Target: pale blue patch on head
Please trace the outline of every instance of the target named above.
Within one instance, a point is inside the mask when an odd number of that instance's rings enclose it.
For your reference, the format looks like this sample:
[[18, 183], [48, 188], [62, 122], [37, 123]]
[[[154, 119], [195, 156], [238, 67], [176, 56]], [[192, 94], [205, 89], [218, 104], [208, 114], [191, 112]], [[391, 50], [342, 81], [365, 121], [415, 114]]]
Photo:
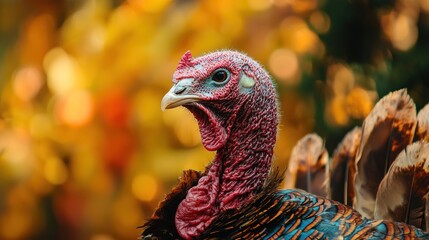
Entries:
[[239, 83], [241, 87], [246, 88], [253, 88], [253, 87], [255, 84], [255, 80], [252, 78], [248, 76], [244, 73], [243, 73], [240, 78]]

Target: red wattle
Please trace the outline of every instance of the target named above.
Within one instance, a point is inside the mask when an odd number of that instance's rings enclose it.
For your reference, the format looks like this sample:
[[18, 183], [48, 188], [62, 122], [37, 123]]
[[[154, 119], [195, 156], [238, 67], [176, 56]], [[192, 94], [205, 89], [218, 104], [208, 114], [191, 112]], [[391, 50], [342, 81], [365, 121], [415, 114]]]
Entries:
[[180, 203], [176, 212], [175, 224], [180, 236], [185, 239], [191, 239], [200, 235], [211, 223], [219, 213], [219, 209], [218, 204], [215, 204], [217, 199], [220, 185], [218, 175], [220, 171], [220, 162], [216, 161], [211, 167], [206, 176], [200, 178], [198, 185], [189, 190], [186, 198]]

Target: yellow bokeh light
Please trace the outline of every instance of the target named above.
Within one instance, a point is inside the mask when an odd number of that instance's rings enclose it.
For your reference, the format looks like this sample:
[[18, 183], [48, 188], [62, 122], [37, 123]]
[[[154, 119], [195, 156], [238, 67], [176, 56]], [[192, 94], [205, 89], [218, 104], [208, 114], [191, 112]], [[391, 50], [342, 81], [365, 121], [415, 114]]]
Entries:
[[280, 32], [283, 43], [284, 46], [290, 48], [294, 51], [299, 54], [308, 53], [317, 53], [320, 42], [317, 36], [314, 32], [310, 30], [306, 22], [301, 18], [295, 16], [291, 16], [286, 18], [281, 22], [280, 27]]
[[349, 123], [350, 117], [357, 119], [361, 119], [367, 116], [372, 109], [374, 104], [375, 95], [372, 93], [360, 87], [354, 87], [346, 92], [341, 92], [341, 94], [336, 94], [328, 103], [325, 113], [326, 118], [331, 124], [339, 126], [343, 126]]
[[342, 64], [333, 64], [335, 65], [331, 65], [328, 69], [328, 83], [335, 95], [339, 96], [343, 96], [347, 95], [349, 91], [353, 88], [355, 81], [355, 77], [353, 72], [349, 67]]
[[298, 17], [294, 16], [289, 16], [284, 19], [283, 20], [280, 25], [280, 33], [283, 40], [285, 44], [289, 44], [291, 43], [291, 39], [297, 31], [303, 29], [308, 28], [306, 22], [302, 19]]
[[346, 104], [345, 100], [346, 100], [344, 96], [338, 96], [336, 97], [335, 97], [329, 102], [327, 110], [328, 113], [327, 118], [332, 124], [336, 125], [343, 126], [347, 124], [349, 120], [349, 116], [346, 110]]
[[24, 179], [30, 175], [34, 170], [34, 163], [35, 163], [33, 147], [32, 142], [27, 133], [21, 130], [4, 130], [0, 132], [0, 149], [1, 151], [0, 160], [4, 161], [8, 167], [8, 174], [11, 174], [14, 178], [19, 179]]
[[357, 118], [363, 118], [367, 116], [372, 109], [373, 107], [373, 100], [370, 95], [367, 91], [359, 87], [354, 87], [347, 96], [346, 101], [348, 109], [348, 111], [352, 117]]
[[86, 91], [81, 90], [68, 93], [64, 96], [60, 97], [56, 103], [55, 109], [57, 118], [60, 122], [73, 127], [79, 127], [84, 125], [88, 123], [92, 119], [94, 112], [94, 105], [93, 100], [91, 95]]
[[68, 173], [67, 169], [65, 165], [61, 159], [55, 157], [51, 157], [46, 160], [44, 167], [44, 175], [46, 179], [49, 182], [54, 185], [59, 185], [63, 183], [67, 180], [68, 177]]
[[299, 67], [299, 63], [298, 58], [295, 53], [290, 50], [286, 49], [277, 49], [270, 55], [269, 62], [269, 66], [270, 70], [276, 77], [291, 85], [295, 85], [299, 82], [299, 78], [295, 76], [298, 74]]
[[21, 100], [25, 101], [29, 101], [33, 99], [37, 95], [44, 83], [42, 76], [39, 70], [32, 66], [22, 68], [17, 71], [13, 80], [13, 88], [14, 92]]
[[158, 191], [158, 184], [156, 180], [152, 175], [145, 174], [142, 174], [135, 176], [132, 182], [132, 191], [136, 198], [142, 201], [148, 202], [153, 200], [155, 197]]
[[299, 53], [304, 53], [317, 52], [318, 41], [319, 41], [317, 36], [314, 32], [307, 28], [303, 28], [295, 32], [292, 42], [292, 46], [295, 51]]
[[63, 49], [59, 48], [54, 48], [46, 54], [44, 61], [44, 67], [47, 74], [47, 83], [50, 90], [55, 94], [61, 95], [66, 93], [73, 89], [77, 86], [77, 83], [82, 77], [76, 64], [72, 57], [66, 53]]
[[401, 14], [393, 21], [391, 28], [391, 39], [393, 46], [399, 50], [406, 51], [413, 47], [416, 42], [418, 37], [418, 33], [417, 26], [409, 16]]

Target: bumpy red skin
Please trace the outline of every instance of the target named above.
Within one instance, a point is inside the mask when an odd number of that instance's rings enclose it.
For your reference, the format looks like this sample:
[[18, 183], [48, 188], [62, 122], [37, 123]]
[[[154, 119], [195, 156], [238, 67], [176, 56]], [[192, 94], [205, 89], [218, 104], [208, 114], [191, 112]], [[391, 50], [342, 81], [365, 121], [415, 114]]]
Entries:
[[[276, 138], [278, 120], [277, 99], [275, 89], [269, 76], [258, 63], [243, 54], [233, 51], [219, 51], [194, 59], [188, 52], [183, 56], [173, 77], [173, 82], [176, 83], [184, 79], [193, 79], [192, 86], [187, 89], [185, 93], [199, 96], [203, 99], [195, 103], [185, 105], [194, 115], [198, 121], [203, 144], [209, 150], [218, 150], [212, 163], [206, 170], [206, 175], [199, 180], [198, 185], [190, 189], [186, 197], [180, 204], [176, 213], [175, 225], [180, 235], [186, 239], [191, 239], [200, 235], [221, 212], [231, 209], [237, 209], [251, 200], [256, 192], [260, 191], [269, 172]], [[214, 87], [209, 84], [208, 80], [213, 71], [220, 68], [227, 69], [231, 73], [229, 82], [221, 87]], [[255, 85], [251, 87], [240, 84], [240, 79], [244, 74], [255, 81]]]

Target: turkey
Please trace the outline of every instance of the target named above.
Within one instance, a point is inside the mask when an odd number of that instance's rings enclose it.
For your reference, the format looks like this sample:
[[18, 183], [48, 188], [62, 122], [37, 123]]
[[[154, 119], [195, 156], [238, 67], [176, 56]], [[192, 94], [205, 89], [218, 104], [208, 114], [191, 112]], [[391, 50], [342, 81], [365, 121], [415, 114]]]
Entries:
[[215, 157], [203, 173], [192, 170], [185, 171], [177, 186], [167, 195], [153, 215], [142, 227], [142, 239], [357, 239], [366, 238], [373, 239], [396, 238], [429, 238], [428, 234], [416, 227], [402, 223], [384, 220], [374, 220], [362, 217], [360, 213], [341, 203], [300, 190], [278, 190], [283, 178], [282, 174], [271, 166], [278, 125], [278, 106], [275, 88], [268, 73], [256, 62], [244, 54], [233, 51], [218, 51], [194, 59], [189, 51], [183, 55], [173, 76], [173, 86], [163, 99], [161, 105], [162, 109], [173, 108], [180, 106], [187, 108], [197, 119], [203, 144], [207, 150], [216, 151]]

